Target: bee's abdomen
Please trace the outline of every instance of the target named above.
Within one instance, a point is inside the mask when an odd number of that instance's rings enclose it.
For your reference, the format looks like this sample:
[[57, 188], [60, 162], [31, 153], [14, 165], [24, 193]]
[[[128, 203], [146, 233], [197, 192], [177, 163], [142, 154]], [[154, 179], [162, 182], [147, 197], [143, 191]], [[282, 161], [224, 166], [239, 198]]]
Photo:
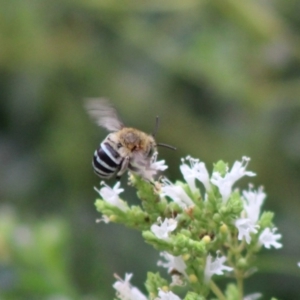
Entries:
[[111, 145], [107, 142], [103, 142], [97, 150], [95, 151], [93, 159], [93, 167], [96, 174], [102, 178], [110, 178], [116, 171], [120, 164], [122, 159], [117, 151], [113, 149]]

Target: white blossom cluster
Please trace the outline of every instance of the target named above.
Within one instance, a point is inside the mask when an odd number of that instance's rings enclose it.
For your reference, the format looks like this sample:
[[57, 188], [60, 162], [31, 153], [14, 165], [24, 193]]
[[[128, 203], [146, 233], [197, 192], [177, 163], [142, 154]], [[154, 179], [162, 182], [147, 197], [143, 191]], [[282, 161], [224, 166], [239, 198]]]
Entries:
[[[210, 175], [204, 163], [197, 159], [187, 156], [182, 162], [180, 169], [183, 176], [191, 192], [194, 193], [198, 191], [196, 184], [197, 180], [202, 184], [205, 190], [204, 201], [206, 201], [208, 193], [217, 188], [219, 192], [221, 201], [225, 206], [228, 202], [233, 192], [233, 187], [237, 180], [245, 176], [253, 177], [257, 174], [246, 170], [248, 164], [250, 159], [244, 156], [241, 161], [236, 161], [233, 165], [231, 169], [227, 168], [223, 174], [219, 172], [215, 171]], [[277, 249], [283, 246], [278, 240], [282, 237], [277, 232], [277, 227], [260, 229], [259, 221], [261, 214], [261, 208], [264, 202], [266, 195], [261, 187], [257, 191], [250, 185], [248, 190], [242, 191], [241, 196], [243, 207], [241, 214], [235, 219], [231, 225], [236, 227], [238, 233], [237, 239], [248, 244], [250, 244], [254, 236], [259, 245], [269, 249], [273, 247]], [[174, 184], [164, 177], [159, 196], [162, 198], [167, 197], [177, 204], [182, 210], [186, 210], [196, 205], [193, 200], [181, 185]], [[213, 257], [210, 253], [207, 254], [203, 271], [203, 277], [206, 283], [210, 281], [213, 275], [222, 275], [226, 272], [232, 272], [233, 268], [225, 265], [227, 257], [217, 252], [217, 256]], [[122, 300], [143, 300], [148, 299], [136, 288], [130, 285], [130, 280], [133, 274], [126, 274], [124, 280], [120, 279], [112, 286], [116, 289], [118, 298]], [[170, 241], [170, 235], [178, 227], [178, 218], [165, 218], [163, 221], [160, 216], [155, 223], [149, 228], [157, 239], [165, 241]], [[127, 204], [119, 198], [119, 194], [123, 192], [118, 181], [113, 188], [103, 183], [101, 188], [97, 191], [105, 202], [117, 207], [125, 213], [129, 208]], [[170, 274], [174, 270], [188, 279], [186, 270], [187, 266], [182, 256], [174, 256], [167, 252], [161, 252], [164, 261], [159, 261], [158, 265], [167, 269]], [[171, 291], [167, 291], [159, 290], [157, 300], [180, 300], [180, 298]], [[153, 161], [153, 167], [160, 171], [165, 169], [164, 161], [159, 162]], [[181, 282], [178, 276], [173, 276], [171, 285], [180, 285]], [[258, 299], [261, 295], [257, 293], [244, 297], [244, 299]], [[109, 218], [104, 215], [102, 221], [109, 222]]]
[[[248, 244], [251, 242], [251, 233], [256, 234], [258, 233], [259, 226], [257, 223], [259, 219], [260, 215], [261, 207], [265, 199], [266, 195], [261, 188], [256, 191], [249, 187], [249, 191], [244, 191], [243, 193], [244, 211], [242, 212], [242, 216], [235, 221], [235, 225], [239, 231], [238, 238], [240, 240], [245, 239]], [[277, 249], [282, 247], [282, 244], [276, 241], [281, 238], [281, 235], [275, 233], [278, 228], [271, 228], [273, 229], [267, 227], [260, 233], [259, 238], [259, 243], [269, 250], [272, 246]]]
[[[256, 174], [250, 171], [247, 171], [246, 168], [250, 159], [247, 157], [243, 157], [241, 161], [236, 161], [231, 169], [226, 171], [226, 174], [222, 176], [219, 172], [213, 172], [211, 178], [204, 162], [202, 162], [189, 156], [182, 160], [182, 164], [180, 167], [182, 174], [189, 187], [192, 192], [197, 189], [195, 182], [197, 180], [203, 184], [207, 192], [211, 191], [212, 185], [217, 186], [222, 197], [223, 203], [227, 202], [232, 192], [232, 188], [236, 181], [245, 176], [255, 176]], [[255, 191], [250, 186], [249, 191], [243, 191], [244, 210], [240, 218], [236, 219], [234, 223], [239, 232], [238, 237], [239, 240], [245, 239], [248, 244], [251, 242], [251, 234], [257, 234], [259, 227], [258, 222], [262, 205], [266, 196], [262, 188]], [[161, 196], [167, 196], [177, 203], [181, 208], [185, 209], [194, 205], [193, 201], [187, 194], [181, 186], [175, 185], [168, 180], [164, 178]], [[281, 238], [281, 235], [276, 233], [277, 228], [266, 228], [260, 233], [259, 240], [260, 244], [268, 249], [272, 246], [277, 249], [283, 247], [277, 240]], [[186, 163], [188, 160], [189, 164]]]
[[[135, 287], [130, 284], [130, 281], [133, 275], [131, 272], [130, 274], [126, 273], [125, 275], [125, 279], [124, 280], [115, 276], [119, 279], [113, 284], [114, 289], [116, 289], [117, 293], [117, 297], [121, 300], [147, 300], [147, 298], [139, 289]], [[158, 297], [154, 299], [157, 300], [182, 300], [179, 296], [175, 294], [171, 291], [164, 291], [160, 288], [158, 292]], [[247, 295], [242, 299], [244, 300], [258, 300], [262, 295], [259, 293], [255, 293]], [[216, 265], [223, 264], [218, 261], [217, 261], [213, 263]]]

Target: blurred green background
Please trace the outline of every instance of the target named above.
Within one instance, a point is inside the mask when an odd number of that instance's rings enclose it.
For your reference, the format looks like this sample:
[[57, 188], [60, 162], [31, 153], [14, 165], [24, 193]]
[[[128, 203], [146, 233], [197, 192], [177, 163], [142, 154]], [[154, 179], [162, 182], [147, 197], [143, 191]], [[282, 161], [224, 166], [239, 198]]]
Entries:
[[[89, 0], [81, 1], [1, 0], [0, 21], [0, 231], [0, 299], [47, 299], [56, 300], [79, 299], [113, 299], [114, 272], [123, 277], [125, 272], [134, 272], [133, 283], [143, 291], [147, 271], [157, 271], [158, 253], [145, 244], [138, 233], [118, 225], [94, 222], [100, 215], [95, 212], [94, 202], [97, 195], [93, 189], [101, 181], [92, 173], [91, 160], [94, 150], [107, 133], [91, 122], [83, 108], [83, 98], [105, 96], [112, 100], [126, 124], [137, 127], [147, 132], [153, 132], [156, 114], [161, 117], [161, 125], [157, 139], [178, 147], [177, 152], [161, 148], [160, 157], [166, 160], [169, 168], [166, 174], [171, 180], [181, 179], [179, 168], [180, 158], [189, 154], [204, 161], [211, 171], [213, 162], [223, 159], [231, 164], [245, 155], [252, 158], [248, 169], [259, 174], [250, 180], [257, 186], [264, 185], [268, 197], [263, 209], [276, 211], [275, 222], [283, 236], [283, 249], [275, 251], [266, 251], [258, 259], [259, 272], [246, 281], [246, 293], [262, 292], [268, 300], [272, 295], [286, 300], [299, 298], [300, 269], [295, 265], [300, 259], [300, 236], [299, 232], [300, 200], [300, 1], [251, 1], [229, 0], [201, 1], [192, 0], [136, 1]], [[127, 186], [123, 177], [124, 197], [132, 203], [138, 203], [133, 189]], [[239, 186], [246, 189], [249, 179], [239, 181]]]

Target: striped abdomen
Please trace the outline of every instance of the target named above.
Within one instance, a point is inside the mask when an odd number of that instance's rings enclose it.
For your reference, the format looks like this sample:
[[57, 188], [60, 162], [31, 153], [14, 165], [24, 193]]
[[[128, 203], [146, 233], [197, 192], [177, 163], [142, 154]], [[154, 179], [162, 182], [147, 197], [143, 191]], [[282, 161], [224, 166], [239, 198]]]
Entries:
[[95, 151], [93, 159], [93, 167], [95, 172], [99, 177], [107, 179], [113, 176], [119, 168], [122, 162], [122, 158], [118, 152], [107, 142], [102, 142], [99, 148]]

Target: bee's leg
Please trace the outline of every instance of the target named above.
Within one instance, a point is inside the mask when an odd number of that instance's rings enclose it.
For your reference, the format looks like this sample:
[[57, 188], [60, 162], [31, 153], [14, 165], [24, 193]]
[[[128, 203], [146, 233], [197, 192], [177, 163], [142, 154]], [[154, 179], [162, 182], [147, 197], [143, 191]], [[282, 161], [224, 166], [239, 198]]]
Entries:
[[120, 165], [119, 170], [116, 175], [116, 179], [119, 180], [120, 180], [121, 177], [127, 169], [128, 167], [129, 161], [129, 157], [125, 157], [122, 161]]
[[139, 168], [135, 166], [134, 166], [131, 164], [130, 163], [128, 167], [129, 169], [130, 170], [137, 175], [138, 175], [143, 178], [143, 180], [149, 183], [153, 186], [155, 186], [155, 181], [154, 181], [151, 179], [149, 179], [145, 177], [143, 172], [144, 170], [144, 168]]
[[[131, 172], [132, 170], [132, 173], [141, 177], [144, 179], [145, 179], [143, 175], [143, 169], [140, 168], [136, 166], [134, 166], [130, 163], [128, 167]], [[147, 179], [146, 181], [148, 181]]]

